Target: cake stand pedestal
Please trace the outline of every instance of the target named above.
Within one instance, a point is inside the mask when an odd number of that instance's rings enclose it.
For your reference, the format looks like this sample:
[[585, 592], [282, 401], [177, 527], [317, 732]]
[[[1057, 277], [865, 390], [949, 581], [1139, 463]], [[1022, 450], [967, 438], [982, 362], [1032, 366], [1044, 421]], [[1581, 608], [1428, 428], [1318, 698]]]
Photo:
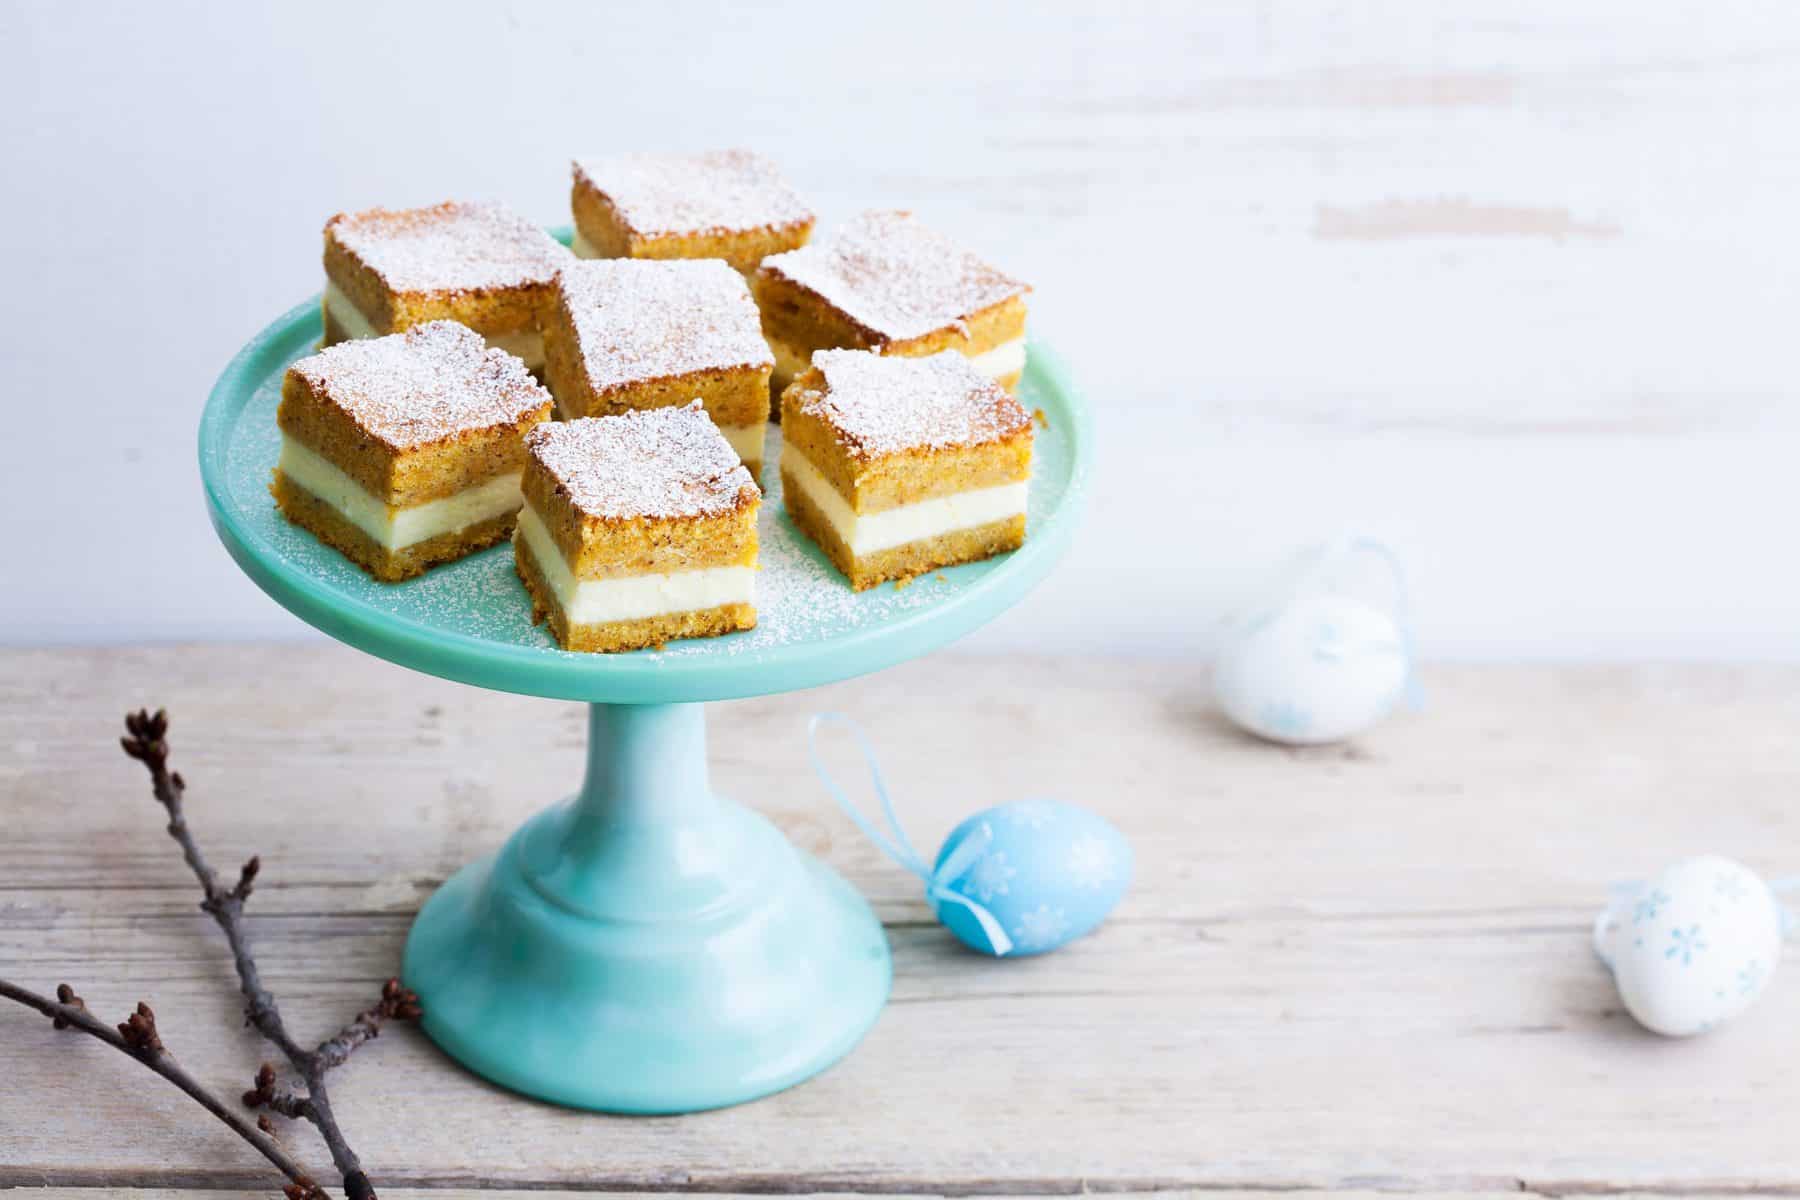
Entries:
[[337, 639], [405, 666], [483, 687], [590, 703], [586, 776], [576, 795], [538, 814], [494, 852], [459, 871], [423, 906], [406, 944], [402, 978], [422, 997], [425, 1033], [471, 1071], [516, 1091], [565, 1105], [623, 1113], [681, 1113], [747, 1101], [807, 1079], [844, 1055], [878, 1018], [892, 972], [886, 938], [867, 904], [838, 874], [794, 848], [766, 818], [715, 793], [708, 773], [703, 702], [800, 689], [880, 669], [946, 644], [1006, 609], [1044, 576], [1068, 544], [1080, 511], [1093, 444], [1086, 412], [1048, 348], [1034, 343], [1020, 398], [1045, 416], [1037, 441], [1026, 545], [1014, 554], [937, 573], [906, 586], [853, 593], [782, 513], [777, 480], [763, 503], [757, 630], [622, 655], [567, 654], [529, 620], [530, 606], [503, 545], [396, 586], [377, 583], [277, 514], [266, 487], [280, 447], [274, 416], [285, 366], [312, 350], [320, 334], [316, 299], [280, 317], [236, 356], [213, 390], [200, 425], [200, 464], [210, 515], [224, 545], [246, 574], [284, 607]]
[[795, 849], [766, 818], [711, 791], [707, 771], [703, 705], [590, 705], [587, 777], [577, 796], [534, 817], [496, 853], [459, 871], [425, 905], [407, 941], [403, 978], [423, 999], [427, 1032], [444, 1050], [482, 1076], [528, 1094], [570, 1105], [620, 1112], [675, 1112], [714, 1107], [767, 1094], [805, 1079], [841, 1057], [873, 1023], [887, 997], [891, 965], [883, 931], [864, 901], [837, 874]]

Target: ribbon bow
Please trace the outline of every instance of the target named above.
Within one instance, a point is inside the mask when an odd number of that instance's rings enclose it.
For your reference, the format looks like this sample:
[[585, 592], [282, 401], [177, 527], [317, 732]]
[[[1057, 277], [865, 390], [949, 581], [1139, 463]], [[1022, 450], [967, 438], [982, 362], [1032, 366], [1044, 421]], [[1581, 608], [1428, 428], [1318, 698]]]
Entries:
[[[1328, 579], [1343, 562], [1362, 554], [1378, 559], [1386, 569], [1392, 585], [1391, 613], [1399, 639], [1398, 650], [1406, 657], [1407, 675], [1401, 687], [1408, 706], [1416, 709], [1423, 704], [1422, 690], [1417, 679], [1415, 645], [1405, 571], [1396, 553], [1385, 544], [1368, 536], [1345, 534], [1307, 552], [1281, 601], [1249, 619], [1243, 631], [1251, 634], [1281, 617], [1300, 597], [1316, 589], [1332, 591], [1327, 585]], [[1324, 659], [1340, 659], [1351, 649], [1338, 640], [1337, 630], [1328, 627], [1315, 631], [1312, 649], [1315, 656]]]
[[[885, 786], [877, 759], [859, 724], [840, 713], [817, 713], [810, 719], [808, 729], [808, 755], [814, 770], [838, 806], [882, 851], [924, 883], [927, 900], [953, 903], [967, 910], [981, 928], [996, 956], [1005, 956], [1013, 947], [1013, 941], [990, 910], [950, 886], [981, 858], [995, 838], [990, 824], [983, 820], [934, 870], [928, 867], [905, 834]], [[825, 723], [838, 723], [847, 728], [855, 739], [869, 769], [872, 785], [878, 798], [887, 827], [885, 834], [846, 796], [818, 756], [818, 732]]]

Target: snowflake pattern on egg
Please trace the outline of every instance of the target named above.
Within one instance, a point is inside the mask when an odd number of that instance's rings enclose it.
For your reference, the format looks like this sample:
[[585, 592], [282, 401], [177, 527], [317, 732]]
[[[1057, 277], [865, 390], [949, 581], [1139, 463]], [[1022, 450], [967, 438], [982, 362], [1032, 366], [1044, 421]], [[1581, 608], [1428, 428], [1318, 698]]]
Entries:
[[[1116, 906], [1132, 875], [1132, 851], [1119, 832], [1096, 813], [1057, 800], [1039, 799], [1005, 804], [970, 815], [947, 837], [934, 861], [938, 873], [951, 863], [962, 863], [947, 888], [959, 901], [946, 896], [943, 881], [933, 890], [935, 912], [965, 944], [987, 953], [1037, 954], [1053, 950], [1097, 927]], [[1006, 933], [1012, 944], [1006, 951], [996, 951], [988, 930], [993, 924]]]
[[970, 869], [965, 878], [970, 891], [984, 903], [991, 902], [995, 897], [1008, 894], [1008, 882], [1016, 876], [1017, 871], [1008, 861], [1005, 851], [992, 851], [982, 856]]
[[1597, 930], [1596, 948], [1616, 977], [1627, 1011], [1650, 1030], [1672, 1036], [1689, 1036], [1714, 1029], [1735, 1018], [1763, 994], [1781, 957], [1781, 909], [1754, 871], [1718, 856], [1704, 855], [1670, 864], [1653, 880], [1638, 886], [1634, 894], [1615, 895], [1607, 916], [1610, 930]]
[[1014, 940], [1021, 949], [1036, 950], [1055, 944], [1068, 931], [1068, 921], [1064, 909], [1041, 904], [1034, 909], [1020, 914], [1017, 925], [1010, 931]]
[[1104, 839], [1092, 836], [1084, 836], [1075, 840], [1070, 846], [1067, 868], [1071, 879], [1076, 887], [1088, 890], [1097, 890], [1112, 881], [1116, 867], [1113, 849]]
[[1700, 926], [1696, 924], [1685, 929], [1675, 928], [1670, 930], [1671, 943], [1664, 951], [1664, 959], [1678, 959], [1684, 967], [1691, 965], [1694, 957], [1705, 950], [1708, 944], [1703, 938]]
[[1006, 806], [1006, 815], [1012, 824], [1033, 830], [1042, 830], [1054, 823], [1059, 814], [1054, 805], [1043, 801], [1019, 801]]
[[1662, 907], [1670, 902], [1670, 896], [1659, 888], [1652, 888], [1636, 901], [1633, 910], [1633, 923], [1639, 924], [1656, 918]]

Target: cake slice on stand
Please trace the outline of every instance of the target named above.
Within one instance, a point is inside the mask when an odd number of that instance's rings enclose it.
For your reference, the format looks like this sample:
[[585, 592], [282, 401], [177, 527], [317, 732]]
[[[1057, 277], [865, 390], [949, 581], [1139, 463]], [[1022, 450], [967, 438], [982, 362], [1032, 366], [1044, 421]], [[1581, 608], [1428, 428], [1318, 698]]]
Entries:
[[795, 249], [807, 241], [816, 219], [807, 205], [792, 191], [772, 161], [744, 150], [723, 150], [694, 155], [634, 154], [575, 161], [571, 201], [575, 230], [572, 250], [583, 258], [721, 258], [741, 272], [751, 272], [766, 255]]
[[559, 644], [567, 650], [613, 652], [659, 646], [672, 639], [711, 636], [753, 628], [759, 490], [697, 401], [687, 406], [544, 424], [525, 438], [528, 455], [515, 548], [517, 570], [531, 596], [534, 621], [547, 619]]
[[864, 351], [828, 350], [815, 354], [813, 367], [782, 393], [784, 447], [780, 464], [784, 504], [797, 527], [814, 541], [856, 590], [1017, 549], [1024, 541], [1033, 444], [1033, 421], [1012, 395], [980, 373], [961, 355], [948, 351], [924, 358], [889, 358]]
[[283, 514], [383, 582], [398, 581], [492, 545], [509, 535], [520, 506], [526, 431], [550, 418], [552, 398], [516, 357], [489, 347], [479, 335], [459, 324], [439, 320], [391, 336], [340, 344], [291, 364], [283, 379], [277, 418], [282, 443], [270, 490]]
[[604, 260], [573, 263], [559, 275], [545, 327], [546, 379], [564, 418], [601, 416], [687, 404], [697, 398], [753, 476], [760, 476], [768, 414], [768, 390], [773, 361], [762, 337], [756, 308], [744, 279], [721, 262]]
[[447, 202], [429, 207], [404, 210], [373, 209], [333, 216], [324, 227], [326, 284], [323, 299], [324, 346], [351, 339], [385, 336], [431, 320], [454, 320], [485, 336], [490, 344], [519, 356], [534, 372], [542, 368], [543, 354], [539, 322], [558, 268], [573, 260], [567, 249], [529, 221], [493, 204]]
[[951, 349], [968, 357], [979, 372], [1009, 389], [1016, 387], [1025, 363], [1026, 285], [1005, 274], [903, 211], [870, 211], [803, 248], [765, 258], [752, 280], [765, 334], [776, 361], [774, 384], [777, 390], [807, 370], [815, 350], [830, 348], [867, 348], [888, 355], [921, 356]]

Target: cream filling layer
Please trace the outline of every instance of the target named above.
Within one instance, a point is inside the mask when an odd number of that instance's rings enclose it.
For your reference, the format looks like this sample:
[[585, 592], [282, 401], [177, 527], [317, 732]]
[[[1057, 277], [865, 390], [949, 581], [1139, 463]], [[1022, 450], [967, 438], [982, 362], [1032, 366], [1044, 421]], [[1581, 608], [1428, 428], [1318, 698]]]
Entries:
[[[346, 294], [328, 279], [324, 289], [323, 303], [335, 322], [353, 339], [364, 339], [384, 336]], [[539, 331], [526, 331], [512, 334], [483, 335], [490, 346], [504, 350], [522, 359], [528, 368], [540, 368], [544, 361], [543, 337]]]
[[783, 387], [810, 368], [810, 352], [803, 353], [782, 339], [765, 335], [765, 339], [770, 348], [774, 363], [772, 374], [772, 383]]
[[762, 462], [767, 428], [767, 422], [760, 421], [750, 425], [738, 426], [718, 426], [720, 432], [730, 444], [742, 462]]
[[396, 551], [437, 536], [458, 531], [513, 512], [522, 505], [521, 472], [504, 474], [446, 497], [396, 509], [389, 506], [316, 451], [284, 434], [277, 466], [288, 479], [323, 502], [384, 549]]
[[861, 556], [956, 531], [981, 526], [1026, 512], [1028, 481], [971, 490], [905, 504], [881, 512], [857, 514], [827, 478], [801, 453], [789, 445], [782, 451], [781, 470], [815, 507], [854, 555]]
[[602, 257], [596, 247], [586, 240], [577, 228], [573, 234], [570, 246], [571, 251], [576, 257], [584, 259], [593, 259]]
[[600, 580], [576, 580], [543, 520], [527, 504], [521, 509], [514, 538], [528, 550], [571, 627], [591, 625], [708, 610], [731, 604], [753, 604], [755, 568], [742, 566], [706, 568], [687, 571], [619, 577]]
[[971, 365], [977, 370], [991, 379], [998, 379], [1022, 370], [1026, 362], [1026, 338], [1022, 335], [979, 354], [969, 356]]
[[323, 305], [334, 321], [353, 339], [366, 339], [384, 336], [336, 284], [328, 278], [324, 288]]
[[[999, 379], [1023, 370], [1026, 362], [1026, 338], [1022, 335], [978, 354], [967, 355], [971, 366], [990, 379]], [[775, 361], [773, 379], [784, 384], [803, 373], [810, 367], [810, 355], [802, 353], [780, 338], [766, 338]]]

